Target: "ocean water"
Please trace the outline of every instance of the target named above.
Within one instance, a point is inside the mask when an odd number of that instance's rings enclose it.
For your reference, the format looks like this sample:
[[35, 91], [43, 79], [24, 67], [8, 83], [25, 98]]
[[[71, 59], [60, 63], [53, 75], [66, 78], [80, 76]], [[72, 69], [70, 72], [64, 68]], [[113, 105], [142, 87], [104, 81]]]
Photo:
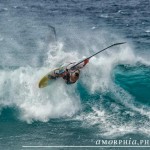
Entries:
[[[150, 0], [131, 0], [127, 1], [123, 0], [81, 0], [17, 0], [1, 0], [0, 3], [0, 92], [0, 149], [36, 149], [34, 148], [25, 148], [21, 146], [56, 146], [60, 145], [89, 146], [95, 146], [96, 140], [105, 139], [150, 139], [150, 129], [150, 30]], [[126, 41], [126, 44], [114, 47], [90, 59], [90, 63], [82, 70], [79, 81], [72, 85], [66, 85], [63, 80], [59, 79], [48, 87], [43, 89], [38, 89], [38, 83], [39, 79], [52, 69], [66, 63], [78, 61], [114, 43]], [[122, 149], [120, 148], [75, 148], [78, 149]], [[76, 149], [74, 148], [35, 148], [38, 149]], [[130, 148], [121, 148], [124, 149], [132, 149]]]

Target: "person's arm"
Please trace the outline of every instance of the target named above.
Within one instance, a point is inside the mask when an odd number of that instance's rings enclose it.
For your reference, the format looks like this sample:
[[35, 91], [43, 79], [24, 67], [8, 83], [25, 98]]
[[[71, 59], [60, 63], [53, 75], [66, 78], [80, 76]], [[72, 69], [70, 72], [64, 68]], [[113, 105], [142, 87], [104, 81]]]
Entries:
[[89, 61], [89, 59], [85, 59], [84, 61], [76, 66], [75, 69], [82, 69]]
[[85, 59], [84, 62], [84, 67], [88, 62], [89, 64], [89, 59]]

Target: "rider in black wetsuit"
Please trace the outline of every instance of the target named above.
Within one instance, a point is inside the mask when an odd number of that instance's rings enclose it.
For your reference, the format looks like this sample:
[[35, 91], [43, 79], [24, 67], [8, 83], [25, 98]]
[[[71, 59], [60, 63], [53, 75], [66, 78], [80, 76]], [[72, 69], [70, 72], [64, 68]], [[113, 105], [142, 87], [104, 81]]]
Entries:
[[76, 82], [79, 78], [80, 70], [76, 70], [76, 71], [72, 73], [68, 72], [67, 71], [66, 75], [63, 76], [64, 81], [65, 79], [66, 84], [72, 84]]
[[75, 63], [71, 63], [65, 67], [63, 67], [54, 72], [56, 78], [57, 77], [61, 77], [65, 80], [66, 84], [72, 84], [76, 82], [79, 78], [80, 73], [80, 69], [82, 69], [89, 61], [87, 58], [85, 61], [76, 66], [73, 70], [69, 68], [71, 68], [73, 66], [71, 65], [75, 65]]

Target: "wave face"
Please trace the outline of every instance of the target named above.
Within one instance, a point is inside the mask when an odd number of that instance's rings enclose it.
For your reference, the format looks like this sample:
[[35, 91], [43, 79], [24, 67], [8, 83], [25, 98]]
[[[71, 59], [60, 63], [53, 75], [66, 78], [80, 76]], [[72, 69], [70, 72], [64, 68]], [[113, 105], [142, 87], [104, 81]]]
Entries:
[[[129, 138], [149, 138], [150, 132], [149, 120], [150, 118], [150, 86], [149, 35], [149, 10], [147, 6], [147, 1], [132, 1], [127, 4], [123, 1], [40, 1], [36, 2], [32, 1], [15, 0], [11, 2], [5, 1], [0, 3], [0, 51], [1, 55], [0, 64], [0, 125], [1, 132], [0, 141], [0, 147], [6, 147], [7, 150], [13, 144], [14, 149], [20, 149], [21, 145], [95, 145], [96, 139]], [[90, 63], [82, 70], [79, 81], [73, 85], [66, 85], [61, 78], [46, 88], [42, 89], [38, 89], [38, 82], [42, 76], [51, 70], [65, 63], [76, 62], [114, 43], [121, 42], [127, 41], [126, 44], [110, 48], [106, 51], [90, 59]], [[56, 36], [53, 27], [54, 25], [56, 29]]]

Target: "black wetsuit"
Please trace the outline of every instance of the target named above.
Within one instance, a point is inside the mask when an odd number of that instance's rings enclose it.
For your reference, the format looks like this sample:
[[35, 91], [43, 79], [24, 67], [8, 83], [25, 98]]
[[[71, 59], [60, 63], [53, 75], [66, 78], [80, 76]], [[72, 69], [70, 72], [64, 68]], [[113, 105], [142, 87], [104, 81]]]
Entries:
[[66, 81], [67, 84], [72, 84], [76, 82], [71, 82], [70, 79], [70, 74], [67, 70], [67, 74], [62, 78]]

